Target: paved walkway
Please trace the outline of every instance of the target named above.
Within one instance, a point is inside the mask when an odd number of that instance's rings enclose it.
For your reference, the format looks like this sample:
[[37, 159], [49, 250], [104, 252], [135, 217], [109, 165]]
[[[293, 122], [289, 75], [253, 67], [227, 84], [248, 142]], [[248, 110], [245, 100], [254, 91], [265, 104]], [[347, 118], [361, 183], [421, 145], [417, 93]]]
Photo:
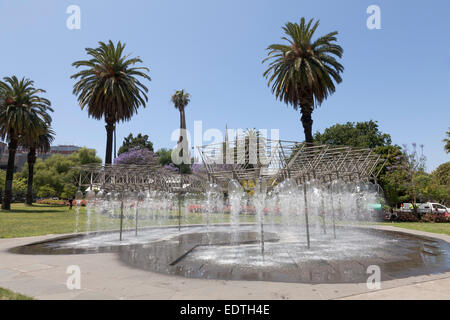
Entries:
[[[71, 255], [21, 255], [9, 253], [10, 248], [52, 238], [54, 235], [11, 239], [0, 239], [0, 286], [39, 299], [204, 299], [450, 299], [450, 272], [434, 275], [420, 276], [382, 282], [380, 290], [369, 290], [365, 284], [308, 284], [248, 281], [235, 281], [192, 279], [171, 276], [134, 269], [122, 263], [115, 253]], [[65, 272], [70, 265], [78, 265], [81, 269], [81, 290], [69, 290], [65, 284], [69, 275]], [[450, 236], [440, 235], [385, 226], [378, 229], [393, 230], [434, 237], [450, 242]]]

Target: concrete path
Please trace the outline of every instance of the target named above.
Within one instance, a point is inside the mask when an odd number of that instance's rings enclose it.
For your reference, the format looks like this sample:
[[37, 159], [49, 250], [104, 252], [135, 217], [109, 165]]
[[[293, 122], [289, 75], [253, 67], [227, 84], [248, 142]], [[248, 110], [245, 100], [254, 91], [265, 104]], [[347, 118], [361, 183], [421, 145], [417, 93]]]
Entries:
[[[248, 281], [235, 281], [192, 279], [171, 276], [134, 269], [122, 263], [115, 253], [71, 255], [23, 255], [8, 253], [10, 248], [52, 238], [54, 235], [11, 239], [0, 239], [0, 286], [39, 299], [217, 299], [450, 299], [450, 272], [441, 274], [422, 276], [382, 282], [380, 290], [369, 290], [366, 284], [308, 284]], [[67, 266], [76, 265], [81, 268], [81, 290], [69, 290], [65, 284], [70, 274], [66, 274]], [[435, 237], [450, 242], [450, 236], [441, 235], [382, 226], [378, 229], [392, 230]]]

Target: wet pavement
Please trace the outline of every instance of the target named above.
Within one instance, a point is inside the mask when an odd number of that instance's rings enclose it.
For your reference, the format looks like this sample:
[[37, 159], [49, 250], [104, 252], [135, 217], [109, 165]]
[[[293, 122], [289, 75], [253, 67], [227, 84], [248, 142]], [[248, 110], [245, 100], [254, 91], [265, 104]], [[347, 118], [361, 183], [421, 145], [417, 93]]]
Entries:
[[444, 273], [450, 271], [450, 244], [445, 241], [406, 233], [375, 230], [361, 230], [349, 228], [340, 230], [337, 239], [327, 236], [313, 237], [311, 249], [307, 249], [303, 241], [297, 237], [279, 236], [277, 232], [265, 232], [264, 253], [260, 243], [260, 234], [254, 231], [244, 230], [233, 233], [221, 231], [200, 232], [196, 229], [179, 234], [173, 233], [169, 236], [144, 243], [122, 245], [71, 247], [70, 244], [79, 243], [80, 237], [63, 237], [50, 241], [45, 241], [11, 249], [13, 253], [32, 254], [67, 254], [116, 252], [121, 261], [133, 267], [154, 272], [191, 278], [264, 281], [303, 283], [361, 283], [366, 281], [368, 277], [367, 268], [374, 265], [380, 268], [382, 281], [423, 275]]

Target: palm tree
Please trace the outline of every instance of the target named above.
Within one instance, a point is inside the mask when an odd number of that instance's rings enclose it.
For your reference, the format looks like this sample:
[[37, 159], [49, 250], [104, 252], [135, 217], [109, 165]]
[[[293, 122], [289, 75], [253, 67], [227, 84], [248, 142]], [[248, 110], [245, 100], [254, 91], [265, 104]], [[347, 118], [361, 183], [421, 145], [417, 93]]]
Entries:
[[5, 77], [4, 81], [0, 81], [0, 137], [8, 142], [8, 162], [2, 208], [9, 211], [12, 198], [12, 186], [15, 163], [15, 155], [21, 136], [28, 134], [38, 134], [43, 123], [50, 124], [51, 118], [48, 112], [53, 110], [50, 106], [50, 101], [37, 95], [46, 91], [33, 88], [34, 82], [28, 79], [23, 78], [20, 80], [15, 76], [11, 77]]
[[288, 42], [287, 44], [273, 44], [268, 47], [269, 52], [263, 63], [271, 59], [268, 69], [262, 74], [268, 81], [268, 86], [272, 85], [271, 90], [279, 100], [292, 105], [295, 110], [301, 109], [301, 119], [304, 130], [306, 143], [313, 143], [312, 128], [312, 113], [315, 107], [320, 104], [331, 94], [335, 92], [335, 82], [339, 84], [342, 80], [340, 73], [345, 69], [335, 58], [342, 58], [343, 50], [336, 42], [338, 32], [332, 32], [312, 41], [314, 33], [319, 25], [319, 20], [313, 24], [313, 19], [306, 23], [305, 18], [301, 18], [300, 23], [288, 23], [282, 28], [286, 35], [282, 39]]
[[33, 189], [34, 167], [36, 160], [36, 155], [37, 151], [44, 153], [47, 153], [50, 149], [51, 143], [53, 142], [55, 133], [47, 124], [43, 123], [40, 132], [37, 137], [34, 135], [25, 135], [23, 138], [23, 143], [24, 147], [28, 149], [27, 159], [28, 167], [27, 192], [26, 200], [26, 204], [32, 205], [33, 199]]
[[446, 132], [448, 138], [444, 139], [443, 141], [445, 144], [444, 148], [446, 152], [446, 153], [450, 153], [450, 129], [449, 127], [449, 131]]
[[[180, 153], [180, 157], [183, 158], [183, 150], [188, 148], [187, 144], [187, 141], [183, 141], [183, 134], [184, 134], [186, 130], [185, 109], [188, 104], [190, 101], [190, 97], [191, 97], [189, 93], [185, 93], [184, 90], [178, 90], [172, 95], [171, 100], [174, 104], [175, 108], [179, 110], [180, 116], [180, 135], [178, 143], [181, 150]], [[184, 144], [184, 146], [181, 145]]]
[[112, 151], [113, 133], [115, 130], [116, 122], [123, 121], [128, 121], [137, 111], [140, 106], [145, 107], [148, 98], [146, 94], [148, 91], [147, 87], [138, 80], [138, 77], [151, 80], [147, 73], [149, 69], [145, 67], [132, 67], [138, 63], [143, 63], [139, 57], [133, 58], [123, 54], [125, 46], [119, 41], [116, 46], [111, 40], [106, 44], [99, 41], [99, 47], [94, 49], [90, 48], [85, 49], [87, 53], [92, 58], [88, 60], [77, 61], [72, 64], [75, 68], [83, 67], [87, 68], [71, 76], [72, 79], [80, 79], [74, 85], [73, 93], [78, 96], [78, 101], [82, 110], [87, 106], [89, 116], [99, 120], [104, 117], [106, 124], [107, 140], [106, 145], [105, 164], [112, 164]]

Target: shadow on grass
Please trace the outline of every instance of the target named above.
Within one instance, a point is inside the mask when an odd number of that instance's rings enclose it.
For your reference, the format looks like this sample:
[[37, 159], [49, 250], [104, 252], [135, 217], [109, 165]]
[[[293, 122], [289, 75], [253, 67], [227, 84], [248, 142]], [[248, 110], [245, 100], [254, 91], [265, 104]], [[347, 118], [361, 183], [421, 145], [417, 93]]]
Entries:
[[71, 211], [72, 210], [68, 210], [68, 208], [64, 206], [42, 205], [26, 205], [22, 204], [18, 205], [16, 203], [16, 206], [21, 206], [18, 208], [14, 208], [14, 205], [10, 210], [6, 210], [0, 209], [0, 214], [3, 213], [23, 213], [27, 214], [27, 213], [31, 214], [52, 213], [66, 213], [64, 212], [70, 213]]

